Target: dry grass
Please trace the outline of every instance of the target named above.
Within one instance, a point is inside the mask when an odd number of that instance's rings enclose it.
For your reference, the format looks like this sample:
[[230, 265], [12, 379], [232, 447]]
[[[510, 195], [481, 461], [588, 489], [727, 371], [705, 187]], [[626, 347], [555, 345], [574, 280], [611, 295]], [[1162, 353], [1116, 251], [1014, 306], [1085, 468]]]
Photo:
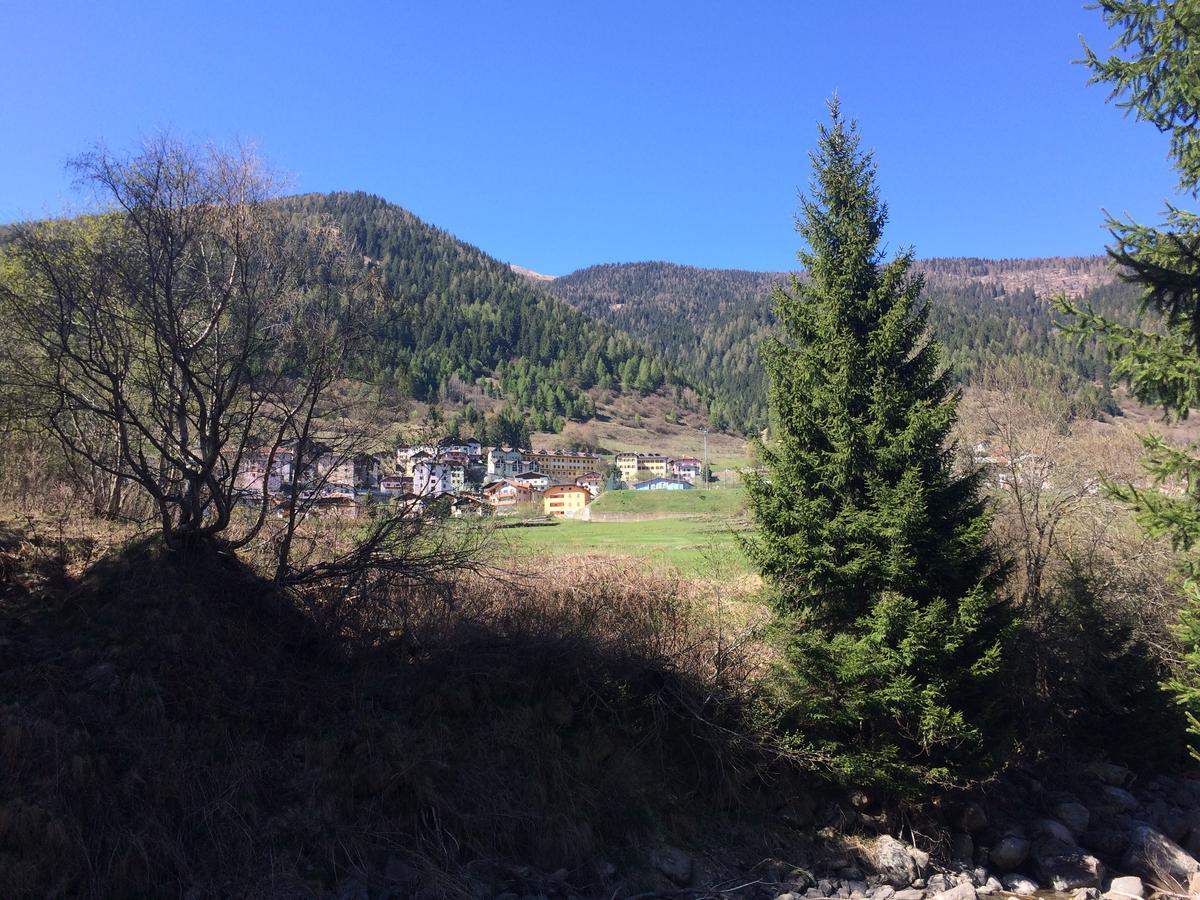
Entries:
[[65, 563], [36, 572], [11, 538], [0, 615], [0, 858], [5, 897], [156, 895], [324, 896], [349, 877], [396, 896], [460, 896], [546, 875], [584, 896], [623, 889], [600, 867], [652, 833], [699, 836], [736, 798], [742, 806], [767, 759], [741, 729], [743, 692], [759, 664], [750, 627], [715, 615], [713, 599], [679, 583], [609, 566], [598, 573], [585, 564], [559, 566], [553, 579], [472, 580], [458, 585], [451, 599], [412, 596], [392, 607], [406, 619], [395, 640], [363, 648], [330, 638], [239, 564], [221, 557], [186, 563], [139, 543], [72, 578]]

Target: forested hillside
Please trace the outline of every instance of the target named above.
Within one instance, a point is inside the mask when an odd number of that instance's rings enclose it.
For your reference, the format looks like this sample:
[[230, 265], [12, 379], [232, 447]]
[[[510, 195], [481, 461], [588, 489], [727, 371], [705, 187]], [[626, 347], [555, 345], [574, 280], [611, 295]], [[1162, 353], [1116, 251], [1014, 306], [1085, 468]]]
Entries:
[[[1117, 281], [1100, 256], [1038, 260], [1002, 260], [956, 259], [921, 261], [914, 268], [926, 275], [927, 293], [932, 301], [932, 329], [945, 345], [949, 364], [969, 382], [997, 366], [1018, 370], [1049, 390], [1066, 393], [1082, 416], [1113, 408], [1103, 356], [1095, 347], [1078, 348], [1055, 333], [1048, 296], [1058, 291], [1081, 296], [1108, 312], [1132, 320], [1136, 311], [1135, 293]], [[717, 392], [710, 415], [713, 425], [751, 431], [766, 422], [766, 393], [757, 345], [774, 327], [770, 296], [772, 285], [786, 278], [783, 273], [704, 269], [659, 262], [596, 265], [546, 283], [545, 288], [587, 314], [604, 319], [646, 344], [681, 369], [706, 373]]]
[[471, 385], [486, 377], [485, 390], [511, 407], [508, 421], [518, 421], [517, 412], [525, 413], [533, 430], [558, 430], [566, 418], [587, 418], [594, 410], [584, 391], [594, 385], [643, 395], [681, 380], [677, 373], [643, 345], [604, 322], [594, 320], [540, 290], [485, 253], [424, 222], [402, 208], [365, 193], [295, 195], [279, 202], [295, 218], [319, 214], [332, 217], [381, 278], [384, 300], [372, 330], [377, 339], [361, 362], [362, 375], [404, 397], [430, 402], [446, 399], [453, 383]]

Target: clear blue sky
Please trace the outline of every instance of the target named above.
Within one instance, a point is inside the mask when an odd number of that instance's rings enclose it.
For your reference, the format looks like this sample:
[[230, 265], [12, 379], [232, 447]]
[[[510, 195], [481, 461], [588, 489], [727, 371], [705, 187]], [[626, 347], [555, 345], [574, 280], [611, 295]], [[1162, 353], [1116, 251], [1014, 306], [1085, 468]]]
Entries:
[[892, 210], [891, 243], [915, 244], [919, 255], [1028, 256], [1100, 252], [1102, 207], [1153, 218], [1174, 187], [1163, 136], [1123, 116], [1077, 64], [1080, 34], [1108, 45], [1098, 14], [1075, 0], [787, 2], [379, 2], [59, 2], [0, 0], [0, 222], [61, 211], [74, 200], [63, 161], [100, 140], [121, 149], [162, 128], [192, 139], [249, 140], [301, 190], [361, 189], [382, 195], [504, 260], [557, 275], [594, 262], [660, 259], [710, 266], [774, 269], [792, 268], [797, 239], [791, 223], [824, 100], [836, 90], [878, 154], [882, 191]]

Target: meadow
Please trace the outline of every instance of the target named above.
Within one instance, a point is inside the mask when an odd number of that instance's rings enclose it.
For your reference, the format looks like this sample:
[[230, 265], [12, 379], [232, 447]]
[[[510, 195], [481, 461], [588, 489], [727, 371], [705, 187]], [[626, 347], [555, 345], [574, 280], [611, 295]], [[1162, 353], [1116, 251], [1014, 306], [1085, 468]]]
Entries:
[[510, 541], [515, 560], [520, 563], [548, 556], [602, 555], [643, 561], [651, 571], [705, 579], [737, 577], [751, 574], [752, 568], [738, 543], [737, 534], [750, 526], [743, 491], [737, 488], [705, 490], [638, 492], [627, 490], [606, 492], [591, 505], [592, 520], [563, 519], [550, 526], [503, 528], [503, 540]]

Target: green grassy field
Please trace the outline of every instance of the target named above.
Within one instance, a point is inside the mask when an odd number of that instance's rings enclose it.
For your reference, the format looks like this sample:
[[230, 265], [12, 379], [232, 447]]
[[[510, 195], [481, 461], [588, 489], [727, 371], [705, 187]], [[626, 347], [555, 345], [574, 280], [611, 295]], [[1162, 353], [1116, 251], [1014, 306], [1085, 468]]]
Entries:
[[[726, 578], [748, 575], [752, 570], [734, 535], [749, 526], [744, 497], [740, 489], [657, 492], [614, 491], [603, 495], [593, 503], [593, 513], [628, 515], [629, 521], [585, 521], [564, 519], [551, 526], [503, 529], [504, 539], [511, 542], [517, 560], [546, 555], [598, 554], [641, 559], [657, 571], [674, 572], [687, 577]], [[642, 515], [655, 518], [637, 519]]]

